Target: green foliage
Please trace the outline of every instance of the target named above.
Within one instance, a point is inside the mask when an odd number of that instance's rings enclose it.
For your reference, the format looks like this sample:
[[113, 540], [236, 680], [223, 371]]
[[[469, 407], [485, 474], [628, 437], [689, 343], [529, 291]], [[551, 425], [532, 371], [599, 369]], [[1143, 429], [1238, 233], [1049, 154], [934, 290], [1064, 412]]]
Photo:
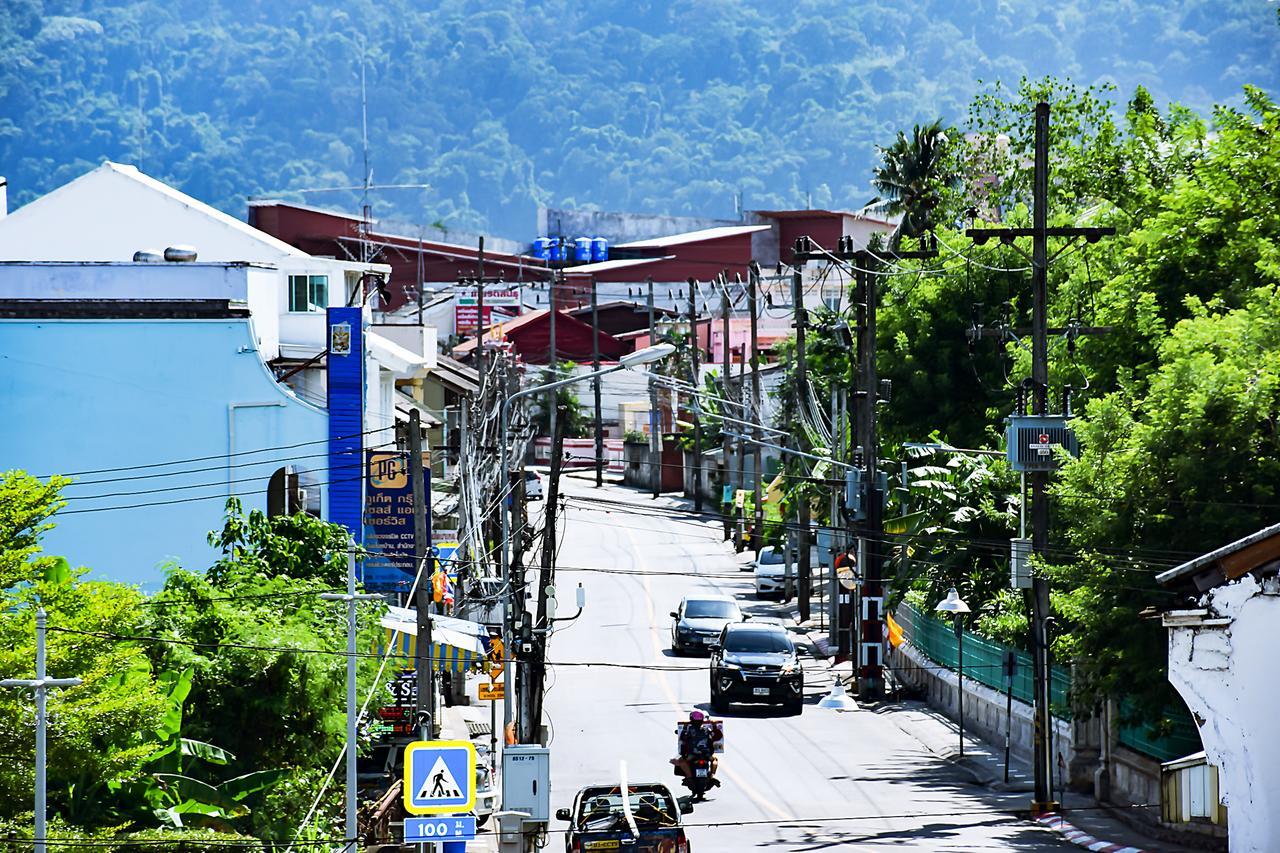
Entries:
[[[243, 217], [245, 195], [358, 184], [361, 167], [359, 69], [366, 59], [371, 166], [378, 183], [423, 183], [429, 188], [385, 191], [373, 195], [376, 215], [463, 229], [487, 226], [512, 235], [529, 234], [539, 202], [731, 218], [737, 191], [749, 207], [856, 206], [871, 195], [870, 171], [894, 130], [937, 117], [958, 124], [980, 81], [1071, 71], [1083, 80], [1113, 79], [1125, 90], [1152, 80], [1156, 102], [1185, 98], [1199, 111], [1234, 95], [1246, 79], [1274, 89], [1280, 60], [1271, 5], [1250, 0], [1193, 0], [1044, 4], [1027, 1], [905, 6], [880, 0], [855, 5], [828, 0], [677, 3], [545, 0], [488, 4], [450, 0], [424, 5], [402, 0], [295, 5], [222, 0], [198, 4], [134, 0], [85, 0], [69, 3], [11, 0], [0, 7], [0, 155], [16, 203], [25, 203], [107, 158], [131, 162], [232, 214]], [[358, 192], [290, 196], [357, 211]]]
[[891, 146], [879, 149], [882, 163], [873, 170], [872, 185], [884, 197], [873, 200], [885, 214], [902, 218], [890, 244], [896, 245], [902, 237], [919, 238], [935, 228], [935, 211], [942, 202], [944, 192], [959, 185], [960, 179], [954, 159], [949, 156], [950, 139], [955, 136], [955, 130], [944, 128], [941, 119], [924, 126], [916, 125], [910, 138], [901, 130]]
[[48, 519], [65, 505], [66, 501], [59, 496], [60, 490], [70, 482], [66, 478], [55, 476], [43, 482], [21, 471], [10, 471], [0, 473], [0, 589], [6, 590], [20, 583], [29, 583], [42, 577], [57, 558], [40, 555], [39, 540], [41, 535], [54, 526]]
[[[556, 389], [557, 422], [563, 427], [565, 437], [571, 438], [585, 437], [593, 433], [593, 423], [572, 385]], [[541, 394], [536, 397], [533, 406], [533, 422], [538, 434], [550, 436], [550, 410], [547, 405], [549, 395]], [[571, 361], [561, 361], [555, 367], [556, 373], [548, 375], [544, 381], [548, 382], [567, 377], [578, 365]]]

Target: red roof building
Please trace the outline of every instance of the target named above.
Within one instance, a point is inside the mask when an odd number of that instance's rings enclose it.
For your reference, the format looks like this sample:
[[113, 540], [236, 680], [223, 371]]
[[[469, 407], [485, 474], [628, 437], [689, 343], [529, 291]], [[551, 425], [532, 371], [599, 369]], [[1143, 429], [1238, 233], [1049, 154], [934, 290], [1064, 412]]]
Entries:
[[[512, 320], [490, 327], [485, 334], [486, 346], [493, 346], [495, 342], [507, 341], [526, 364], [550, 364], [550, 311], [545, 308], [526, 313]], [[561, 311], [556, 319], [556, 352], [558, 359], [584, 363], [593, 359], [592, 326], [566, 313]], [[630, 351], [626, 345], [604, 332], [599, 332], [597, 337], [601, 360], [613, 361]], [[476, 340], [471, 339], [453, 348], [454, 358], [465, 359], [475, 352]]]
[[[460, 277], [476, 275], [478, 248], [407, 236], [382, 233], [374, 222], [365, 238], [374, 262], [390, 264], [392, 271], [387, 287], [391, 297], [390, 302], [381, 306], [382, 310], [391, 311], [417, 299], [421, 286], [427, 283], [454, 284]], [[360, 217], [306, 206], [274, 201], [255, 201], [250, 203], [248, 219], [249, 224], [311, 254], [359, 260], [361, 253]], [[545, 262], [528, 256], [485, 249], [484, 268], [486, 277], [501, 275], [509, 282], [548, 280], [550, 273]]]

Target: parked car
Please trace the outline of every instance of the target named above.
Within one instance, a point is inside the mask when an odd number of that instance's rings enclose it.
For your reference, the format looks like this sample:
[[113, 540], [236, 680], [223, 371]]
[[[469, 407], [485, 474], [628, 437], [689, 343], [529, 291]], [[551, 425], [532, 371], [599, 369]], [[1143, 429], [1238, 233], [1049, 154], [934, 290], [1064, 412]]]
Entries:
[[781, 704], [790, 713], [801, 713], [803, 706], [803, 670], [796, 647], [785, 629], [779, 625], [743, 622], [727, 624], [718, 641], [712, 647], [710, 666], [710, 704], [714, 712], [724, 712], [731, 702]]
[[758, 598], [777, 597], [781, 598], [785, 592], [785, 573], [784, 554], [782, 549], [772, 546], [767, 546], [760, 549], [755, 560], [751, 563], [754, 573], [756, 594]]
[[625, 850], [629, 853], [689, 853], [689, 844], [681, 822], [681, 815], [692, 813], [692, 806], [686, 801], [677, 801], [667, 786], [660, 783], [636, 783], [627, 786], [627, 799], [636, 831], [632, 832], [623, 804], [623, 797], [619, 786], [588, 786], [577, 792], [572, 809], [557, 809], [556, 818], [570, 823], [565, 835], [565, 848], [568, 853], [597, 850]]
[[529, 500], [539, 500], [543, 499], [544, 495], [542, 480], [537, 472], [525, 470], [525, 497]]
[[474, 811], [478, 826], [483, 826], [497, 809], [500, 793], [499, 787], [489, 766], [489, 749], [487, 744], [476, 740], [474, 742], [477, 753], [476, 772], [476, 793]]
[[690, 651], [703, 651], [718, 638], [725, 625], [731, 622], [743, 621], [744, 617], [737, 603], [732, 597], [723, 595], [685, 596], [677, 610], [670, 612], [673, 621], [671, 631], [671, 648], [674, 653], [681, 654]]

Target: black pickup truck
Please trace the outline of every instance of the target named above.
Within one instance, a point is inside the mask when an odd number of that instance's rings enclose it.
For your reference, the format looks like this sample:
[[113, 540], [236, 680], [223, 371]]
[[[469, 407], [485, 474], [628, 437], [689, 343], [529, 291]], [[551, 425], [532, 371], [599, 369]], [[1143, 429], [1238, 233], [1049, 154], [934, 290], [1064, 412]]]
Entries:
[[627, 785], [627, 799], [630, 809], [629, 821], [620, 786], [591, 786], [581, 789], [576, 796], [572, 809], [559, 809], [556, 814], [557, 819], [570, 822], [566, 834], [566, 853], [614, 850], [629, 853], [689, 853], [690, 849], [681, 821], [681, 815], [692, 812], [691, 806], [676, 799], [666, 785], [659, 783], [639, 783]]

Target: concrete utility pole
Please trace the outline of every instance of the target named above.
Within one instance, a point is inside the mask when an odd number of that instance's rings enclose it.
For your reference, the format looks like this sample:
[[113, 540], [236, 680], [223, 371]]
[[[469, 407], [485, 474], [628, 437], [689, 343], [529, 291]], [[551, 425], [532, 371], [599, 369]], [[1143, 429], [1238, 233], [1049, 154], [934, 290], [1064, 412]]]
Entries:
[[[652, 497], [656, 499], [660, 496], [662, 475], [662, 439], [660, 414], [658, 410], [658, 387], [652, 376], [649, 380], [650, 408], [650, 473]], [[654, 287], [652, 277], [647, 277], [647, 301], [649, 332], [649, 346], [657, 344], [657, 334], [655, 322]]]
[[[731, 448], [731, 440], [727, 424], [722, 424], [722, 455], [721, 462], [724, 486], [722, 498], [723, 532], [725, 541], [729, 541], [733, 534], [732, 499], [733, 495], [730, 460]], [[722, 385], [724, 401], [721, 405], [727, 407], [732, 397], [730, 390], [731, 357], [730, 352], [730, 303], [726, 280], [723, 273], [719, 280], [722, 291], [722, 344], [723, 350]]]
[[477, 349], [476, 362], [479, 373], [479, 393], [483, 397], [485, 382], [485, 342], [484, 303], [485, 288], [486, 284], [484, 270], [484, 236], [479, 236], [478, 241], [477, 266]]
[[47, 841], [46, 769], [47, 706], [48, 690], [77, 686], [83, 682], [80, 678], [48, 679], [46, 671], [46, 651], [47, 613], [41, 606], [36, 613], [36, 663], [34, 679], [6, 679], [0, 682], [0, 687], [31, 690], [34, 695], [36, 713], [35, 742], [34, 845], [35, 853], [45, 853]]
[[[557, 548], [557, 531], [559, 492], [563, 454], [563, 431], [557, 431], [552, 439], [549, 482], [545, 502], [543, 544], [537, 596], [535, 627], [543, 629], [549, 628], [548, 590], [555, 585], [555, 559]], [[529, 666], [531, 689], [527, 692], [526, 707], [521, 713], [522, 743], [533, 743], [539, 740], [545, 685], [547, 633], [533, 635], [534, 656]]]
[[701, 423], [699, 412], [698, 394], [700, 390], [699, 371], [699, 346], [697, 333], [698, 313], [696, 302], [696, 279], [691, 276], [688, 280], [688, 307], [690, 320], [692, 372], [691, 383], [695, 389], [691, 395], [691, 399], [694, 433], [694, 442], [693, 458], [694, 462], [693, 483], [695, 511], [701, 512], [703, 504], [702, 485]]
[[[806, 357], [806, 339], [807, 313], [804, 306], [803, 275], [801, 268], [797, 267], [792, 274], [792, 296], [796, 335], [796, 372], [794, 389], [795, 422], [800, 423], [804, 422], [806, 403], [809, 398]], [[801, 622], [807, 621], [810, 617], [811, 573], [810, 533], [811, 509], [808, 499], [800, 499], [797, 506], [798, 527], [797, 542], [799, 551], [797, 564], [799, 617]], [[803, 471], [805, 463], [796, 461]]]
[[[604, 441], [602, 421], [601, 376], [597, 376], [593, 381], [595, 438], [595, 478], [597, 489], [603, 485]], [[597, 286], [596, 278], [592, 275], [590, 296], [591, 303], [593, 359], [592, 368], [597, 374], [600, 370], [599, 331]]]
[[751, 541], [751, 551], [758, 552], [763, 543], [762, 473], [762, 433], [760, 426], [763, 417], [760, 378], [758, 323], [758, 294], [760, 278], [760, 267], [754, 260], [749, 267], [748, 288], [748, 298], [750, 313], [752, 408], [751, 414], [753, 446], [753, 521]]
[[[563, 270], [557, 270], [549, 285], [549, 365], [551, 373], [546, 381], [550, 382], [557, 380], [558, 354], [556, 332], [558, 309], [556, 298], [556, 288], [558, 283], [562, 289], [564, 285]], [[558, 408], [558, 391], [552, 390], [548, 392], [547, 404], [549, 413], [549, 432], [552, 437], [556, 434], [559, 413]]]
[[[1116, 232], [1113, 228], [1051, 228], [1047, 227], [1049, 171], [1048, 155], [1049, 105], [1041, 101], [1035, 107], [1035, 124], [1032, 228], [967, 229], [966, 234], [979, 245], [996, 236], [1008, 245], [1021, 236], [1032, 238], [1032, 407], [1036, 415], [1048, 415], [1048, 365], [1047, 270], [1049, 261], [1047, 241], [1049, 237], [1083, 238], [1091, 243]], [[1035, 789], [1032, 811], [1037, 814], [1054, 811], [1058, 808], [1052, 789], [1053, 757], [1048, 624], [1051, 613], [1048, 579], [1035, 572], [1030, 593], [1032, 616], [1030, 631], [1035, 691], [1034, 758], [1033, 764]], [[1041, 555], [1047, 550], [1050, 514], [1047, 471], [1031, 471], [1032, 497], [1032, 551]]]
[[431, 547], [428, 521], [429, 495], [423, 470], [420, 415], [416, 407], [410, 410], [409, 431], [409, 471], [413, 497], [414, 543], [416, 629], [415, 656], [418, 719], [421, 726], [426, 721], [428, 738], [435, 728], [434, 687], [434, 676], [431, 658], [431, 631], [430, 612], [432, 599], [431, 576]]
[[[347, 606], [346, 736], [345, 753], [346, 787], [345, 794], [345, 852], [354, 853], [358, 848], [357, 752], [358, 748], [356, 735], [358, 711], [357, 698], [357, 628], [358, 606], [360, 601], [380, 599], [381, 595], [356, 593], [355, 588], [356, 574], [354, 549], [347, 552], [347, 594], [333, 593], [322, 593], [318, 596], [323, 600], [345, 602]], [[412, 415], [419, 414], [415, 408]]]

